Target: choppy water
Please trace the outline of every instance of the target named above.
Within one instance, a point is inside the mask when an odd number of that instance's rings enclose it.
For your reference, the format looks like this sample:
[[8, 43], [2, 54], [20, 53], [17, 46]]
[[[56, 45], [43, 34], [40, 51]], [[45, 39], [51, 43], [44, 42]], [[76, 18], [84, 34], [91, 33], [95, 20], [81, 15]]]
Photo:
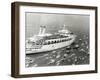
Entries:
[[69, 65], [80, 65], [89, 64], [89, 58], [90, 60], [89, 55], [90, 57], [89, 50], [89, 39], [88, 35], [80, 35], [82, 36], [77, 36], [77, 37], [74, 43], [71, 45], [64, 48], [63, 48], [49, 52], [38, 53], [34, 54], [26, 55], [25, 64], [26, 67], [31, 67], [46, 66], [54, 66]]

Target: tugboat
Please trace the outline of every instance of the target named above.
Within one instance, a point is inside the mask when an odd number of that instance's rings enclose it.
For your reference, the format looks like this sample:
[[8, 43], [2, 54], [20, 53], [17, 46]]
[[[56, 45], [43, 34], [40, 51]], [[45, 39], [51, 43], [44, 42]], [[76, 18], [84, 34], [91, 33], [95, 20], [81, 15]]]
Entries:
[[34, 36], [27, 39], [25, 43], [25, 50], [26, 54], [31, 54], [35, 53], [44, 52], [50, 51], [64, 47], [71, 45], [75, 40], [76, 37], [77, 36], [65, 28], [67, 26], [64, 25], [62, 29], [63, 30], [58, 30], [58, 32], [52, 34], [50, 33], [45, 33], [46, 29], [46, 26], [40, 26], [39, 34], [38, 35], [34, 35]]

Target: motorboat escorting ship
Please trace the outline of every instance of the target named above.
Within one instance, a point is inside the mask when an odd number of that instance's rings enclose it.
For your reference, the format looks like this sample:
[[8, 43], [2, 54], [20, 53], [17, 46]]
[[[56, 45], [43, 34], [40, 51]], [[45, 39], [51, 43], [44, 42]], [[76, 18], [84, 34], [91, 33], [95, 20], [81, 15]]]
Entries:
[[49, 33], [45, 33], [46, 27], [44, 26], [40, 26], [40, 30], [38, 35], [34, 35], [34, 36], [28, 39], [27, 38], [25, 45], [26, 43], [26, 50], [25, 48], [26, 54], [36, 53], [50, 51], [64, 47], [71, 45], [75, 40], [76, 36], [77, 35], [75, 35], [71, 32], [69, 30], [65, 29], [65, 25], [64, 25], [62, 30], [60, 30], [56, 33], [53, 34]]

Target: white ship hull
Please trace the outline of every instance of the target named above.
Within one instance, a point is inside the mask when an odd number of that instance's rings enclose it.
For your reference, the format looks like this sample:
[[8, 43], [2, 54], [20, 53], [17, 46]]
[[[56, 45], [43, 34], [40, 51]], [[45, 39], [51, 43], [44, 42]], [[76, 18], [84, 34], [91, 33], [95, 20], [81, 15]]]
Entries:
[[71, 45], [75, 40], [75, 35], [72, 39], [72, 40], [67, 41], [59, 43], [52, 44], [46, 45], [41, 45], [43, 46], [39, 49], [31, 49], [26, 51], [26, 54], [31, 54], [35, 53], [44, 52], [50, 51], [64, 47]]

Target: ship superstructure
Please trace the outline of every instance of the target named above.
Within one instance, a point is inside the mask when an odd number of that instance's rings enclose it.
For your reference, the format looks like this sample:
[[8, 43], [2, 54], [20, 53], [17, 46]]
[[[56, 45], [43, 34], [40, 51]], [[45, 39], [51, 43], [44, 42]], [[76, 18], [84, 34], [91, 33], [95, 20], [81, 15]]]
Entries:
[[45, 33], [46, 29], [46, 27], [44, 26], [40, 26], [39, 34], [38, 35], [34, 35], [34, 36], [26, 40], [26, 47], [25, 51], [26, 49], [26, 54], [36, 53], [50, 51], [61, 48], [67, 46], [71, 45], [75, 40], [76, 36], [77, 35], [75, 35], [65, 28], [67, 26], [64, 25], [62, 30], [60, 30], [57, 32], [52, 34], [50, 33]]

